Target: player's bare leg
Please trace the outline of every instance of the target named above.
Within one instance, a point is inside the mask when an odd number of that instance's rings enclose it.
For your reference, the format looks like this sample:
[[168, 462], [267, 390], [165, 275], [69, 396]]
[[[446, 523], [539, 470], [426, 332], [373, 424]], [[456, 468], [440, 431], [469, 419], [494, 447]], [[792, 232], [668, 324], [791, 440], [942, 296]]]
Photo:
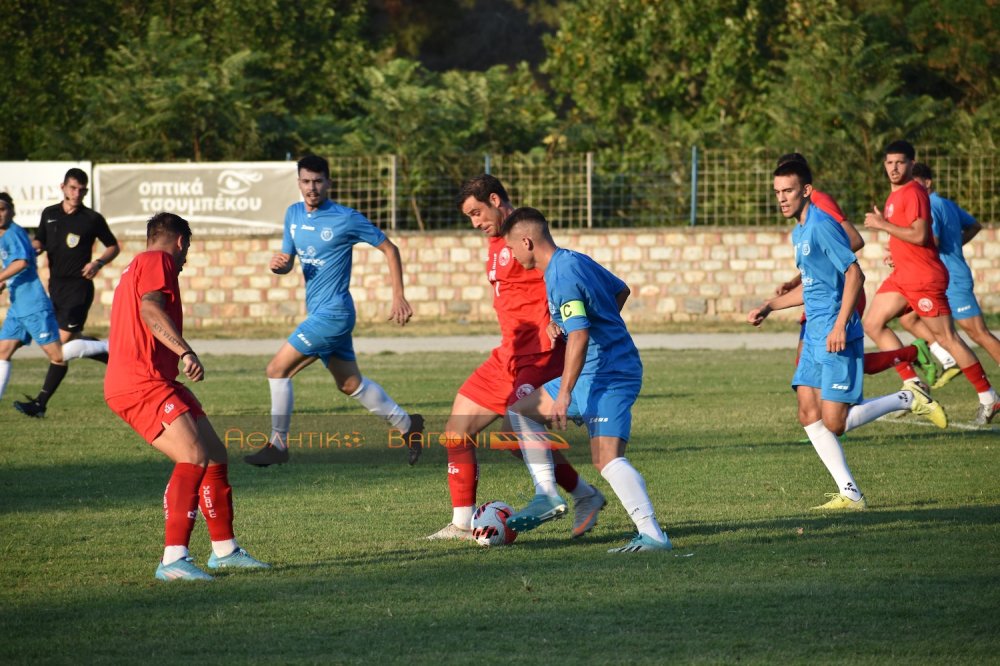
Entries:
[[838, 493], [826, 493], [830, 500], [824, 504], [812, 508], [816, 510], [861, 510], [867, 507], [864, 496], [860, 491], [848, 466], [844, 452], [838, 437], [845, 429], [850, 405], [822, 400], [820, 389], [806, 386], [797, 386], [797, 390], [799, 422], [804, 428], [817, 454], [838, 486]]
[[398, 405], [384, 390], [379, 384], [369, 378], [364, 377], [355, 361], [331, 357], [327, 366], [341, 392], [358, 401], [371, 413], [384, 419], [393, 428], [399, 432], [408, 450], [408, 461], [411, 466], [417, 462], [422, 451], [423, 442], [424, 418], [419, 414], [409, 414]]
[[[865, 332], [881, 351], [890, 351], [902, 348], [903, 344], [893, 330], [888, 327], [888, 323], [893, 319], [901, 315], [907, 306], [907, 301], [901, 294], [894, 292], [881, 292], [876, 294], [870, 303], [862, 321]], [[901, 362], [895, 366], [896, 371], [904, 382], [920, 381], [910, 362]]]
[[535, 496], [528, 505], [510, 517], [507, 524], [517, 531], [528, 531], [546, 522], [563, 517], [568, 509], [566, 503], [558, 493], [555, 479], [554, 466], [548, 432], [544, 425], [555, 403], [545, 389], [535, 391], [519, 400], [507, 410], [513, 430], [517, 433], [521, 452], [535, 489]]
[[988, 328], [982, 315], [976, 315], [976, 316], [964, 319], [955, 320], [965, 333], [978, 345], [987, 352], [990, 357], [998, 364], [1000, 364], [1000, 340]]
[[950, 314], [934, 317], [922, 317], [924, 323], [928, 326], [939, 342], [955, 359], [958, 366], [977, 392], [979, 404], [975, 421], [978, 425], [985, 425], [993, 420], [996, 414], [1000, 412], [1000, 397], [992, 387], [978, 358], [956, 331]]
[[22, 345], [21, 340], [7, 339], [5, 340], [0, 340], [0, 398], [4, 397], [3, 396], [10, 377], [11, 359], [13, 355]]

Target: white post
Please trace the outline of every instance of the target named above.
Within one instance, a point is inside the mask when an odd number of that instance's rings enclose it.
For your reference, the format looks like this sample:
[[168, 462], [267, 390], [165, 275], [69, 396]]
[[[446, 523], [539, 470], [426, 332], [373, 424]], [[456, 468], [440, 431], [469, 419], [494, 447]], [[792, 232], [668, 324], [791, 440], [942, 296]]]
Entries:
[[586, 177], [587, 199], [587, 228], [590, 229], [593, 225], [593, 186], [592, 182], [593, 178], [593, 152], [586, 152]]

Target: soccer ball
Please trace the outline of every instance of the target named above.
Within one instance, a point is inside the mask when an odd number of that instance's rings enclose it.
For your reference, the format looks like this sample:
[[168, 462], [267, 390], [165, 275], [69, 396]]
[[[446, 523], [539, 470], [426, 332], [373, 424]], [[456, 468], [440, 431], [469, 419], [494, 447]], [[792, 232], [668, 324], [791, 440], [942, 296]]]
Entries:
[[472, 531], [473, 537], [481, 546], [492, 546], [507, 545], [513, 542], [517, 536], [517, 532], [507, 527], [506, 521], [514, 512], [513, 508], [504, 502], [495, 500], [484, 503], [475, 511], [472, 521]]

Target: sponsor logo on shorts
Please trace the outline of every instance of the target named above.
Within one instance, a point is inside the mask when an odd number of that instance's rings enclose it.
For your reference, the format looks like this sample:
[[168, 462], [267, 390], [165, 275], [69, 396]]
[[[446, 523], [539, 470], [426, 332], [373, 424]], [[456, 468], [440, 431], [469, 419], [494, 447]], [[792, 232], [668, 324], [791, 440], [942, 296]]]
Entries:
[[831, 388], [835, 390], [840, 390], [844, 391], [849, 390], [849, 385], [843, 384], [833, 384], [832, 383]]
[[532, 384], [526, 383], [517, 387], [515, 391], [515, 396], [519, 399], [523, 398], [529, 395], [534, 392], [535, 388]]
[[609, 417], [592, 417], [588, 419], [588, 423], [605, 423], [609, 422]]
[[304, 334], [300, 333], [298, 335], [297, 333], [297, 338], [301, 340], [303, 343], [309, 347], [312, 347], [312, 344]]
[[324, 227], [321, 232], [320, 236], [323, 241], [328, 242], [333, 239], [334, 234], [332, 229], [328, 227]]
[[509, 264], [511, 256], [511, 252], [509, 247], [504, 247], [500, 252], [498, 257], [498, 261], [500, 266], [505, 266]]
[[957, 312], [964, 312], [972, 309], [972, 305], [965, 305], [967, 306], [962, 306], [958, 308], [957, 307]]
[[171, 403], [166, 404], [164, 408], [164, 413], [166, 414], [170, 414], [175, 408], [175, 404], [171, 402]]
[[918, 308], [922, 311], [930, 311], [933, 307], [933, 301], [928, 298], [921, 298], [918, 302]]
[[66, 237], [66, 243], [68, 247], [73, 248], [77, 247], [81, 239], [80, 235], [69, 233]]

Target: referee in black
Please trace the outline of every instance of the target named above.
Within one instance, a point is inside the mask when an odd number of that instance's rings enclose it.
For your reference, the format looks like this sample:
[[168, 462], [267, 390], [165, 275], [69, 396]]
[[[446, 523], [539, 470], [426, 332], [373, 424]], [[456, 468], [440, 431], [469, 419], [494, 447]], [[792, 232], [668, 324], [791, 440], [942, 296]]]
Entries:
[[[83, 337], [83, 331], [95, 293], [93, 279], [102, 268], [119, 254], [121, 248], [102, 214], [82, 204], [88, 190], [88, 176], [82, 169], [73, 168], [66, 172], [62, 185], [63, 201], [44, 209], [33, 242], [36, 253], [47, 253], [49, 272], [49, 294], [54, 307], [65, 359], [88, 357], [107, 363], [107, 342]], [[14, 407], [25, 415], [39, 417], [44, 415], [47, 403], [67, 372], [65, 361], [62, 365], [50, 364], [42, 389], [38, 395], [27, 402], [15, 402]], [[105, 249], [97, 259], [92, 258], [96, 240], [101, 242]]]

